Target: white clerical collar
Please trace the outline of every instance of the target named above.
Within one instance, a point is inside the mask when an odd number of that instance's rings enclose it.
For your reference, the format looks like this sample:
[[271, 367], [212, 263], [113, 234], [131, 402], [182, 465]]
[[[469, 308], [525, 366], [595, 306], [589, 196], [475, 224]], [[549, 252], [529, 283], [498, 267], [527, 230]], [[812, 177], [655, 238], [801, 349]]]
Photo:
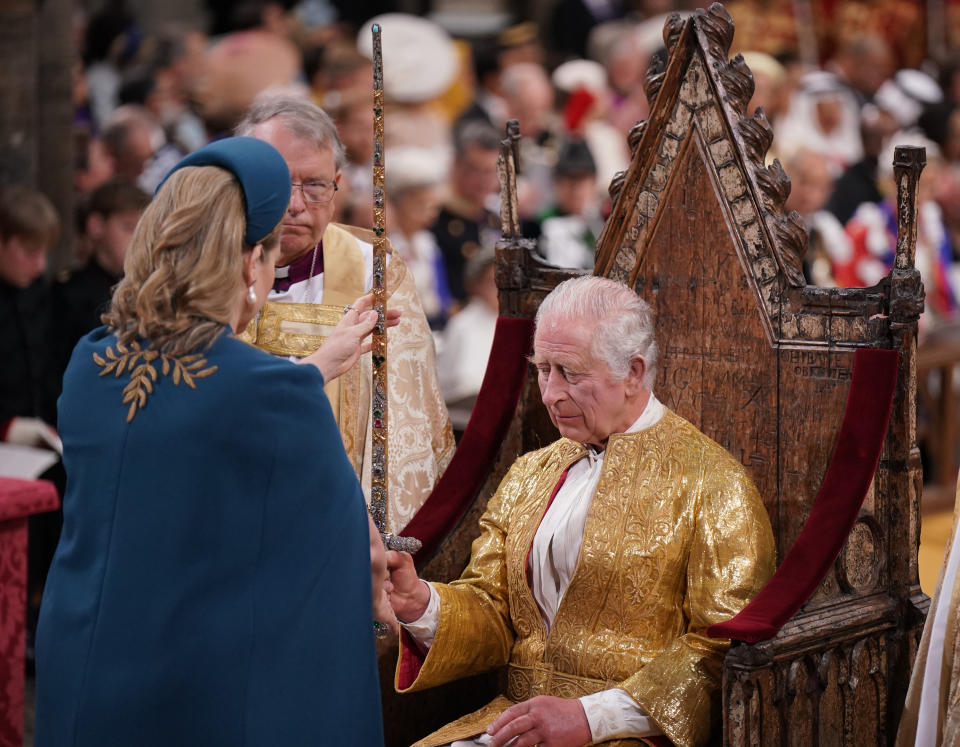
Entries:
[[289, 266], [285, 266], [281, 267], [279, 266], [275, 266], [274, 273], [276, 279], [283, 279], [289, 277]]
[[641, 431], [653, 426], [663, 417], [666, 407], [651, 393], [644, 409], [640, 416], [634, 422], [624, 433], [632, 433]]

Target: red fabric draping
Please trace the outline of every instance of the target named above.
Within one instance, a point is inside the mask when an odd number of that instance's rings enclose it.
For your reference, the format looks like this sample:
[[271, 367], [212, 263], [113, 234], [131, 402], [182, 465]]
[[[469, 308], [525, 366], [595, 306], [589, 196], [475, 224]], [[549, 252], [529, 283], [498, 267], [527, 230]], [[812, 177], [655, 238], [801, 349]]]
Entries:
[[896, 350], [859, 349], [855, 352], [853, 375], [837, 443], [815, 503], [797, 539], [775, 573], [755, 598], [731, 620], [708, 627], [706, 633], [712, 638], [728, 638], [752, 643], [774, 637], [780, 629], [804, 604], [828, 572], [852, 529], [878, 464], [892, 409], [899, 354]]
[[0, 747], [20, 747], [23, 741], [24, 674], [26, 637], [27, 539], [27, 517], [32, 514], [55, 510], [60, 503], [54, 484], [44, 481], [31, 481], [0, 477]]
[[402, 536], [417, 537], [424, 545], [417, 555], [418, 566], [430, 558], [442, 541], [457, 524], [468, 509], [487, 477], [505, 436], [519, 399], [526, 373], [527, 359], [532, 346], [533, 319], [499, 317], [497, 323], [492, 350], [479, 394], [463, 436], [450, 463], [429, 497], [402, 532]]

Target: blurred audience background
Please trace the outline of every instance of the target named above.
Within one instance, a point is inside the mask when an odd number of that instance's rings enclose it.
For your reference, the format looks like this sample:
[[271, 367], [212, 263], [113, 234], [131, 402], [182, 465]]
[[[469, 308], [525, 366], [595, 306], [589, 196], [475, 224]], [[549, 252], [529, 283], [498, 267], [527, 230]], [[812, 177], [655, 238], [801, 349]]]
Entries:
[[[332, 114], [345, 145], [347, 161], [336, 200], [336, 220], [369, 228], [372, 218], [373, 113], [370, 26], [376, 20], [384, 29], [388, 235], [413, 272], [447, 372], [483, 370], [484, 345], [466, 345], [453, 339], [485, 339], [491, 327], [492, 253], [500, 234], [497, 157], [506, 119], [517, 118], [521, 128], [519, 194], [523, 228], [547, 263], [590, 270], [596, 241], [610, 208], [608, 184], [630, 161], [626, 134], [649, 113], [643, 83], [651, 58], [662, 49], [662, 28], [668, 12], [688, 13], [708, 3], [689, 0], [543, 0], [531, 2], [440, 0], [374, 3], [339, 0], [178, 0], [161, 12], [137, 0], [79, 0], [73, 5], [71, 91], [76, 215], [59, 217], [71, 238], [72, 256], [46, 268], [56, 349], [47, 357], [61, 367], [75, 339], [91, 325], [122, 270], [122, 249], [142, 205], [177, 158], [230, 131], [256, 96], [279, 89], [312, 99]], [[794, 183], [787, 207], [801, 215], [811, 237], [805, 267], [808, 282], [824, 286], [871, 285], [888, 271], [894, 253], [892, 151], [897, 143], [924, 144], [929, 164], [923, 175], [917, 261], [928, 290], [921, 336], [956, 321], [960, 287], [960, 0], [934, 3], [884, 0], [733, 0], [725, 4], [737, 25], [731, 54], [742, 53], [757, 83], [750, 111], [761, 109], [776, 133], [767, 159], [779, 158]], [[451, 402], [461, 408], [478, 383], [449, 385]]]
[[[609, 207], [607, 184], [628, 163], [627, 132], [649, 111], [642, 85], [651, 58], [661, 47], [665, 14], [688, 12], [707, 3], [678, 0], [547, 0], [510, 6], [496, 0], [468, 3], [446, 0], [377, 4], [322, 0], [181, 1], [187, 20], [157, 23], [155, 13], [144, 19], [134, 0], [89, 0], [76, 6], [73, 99], [77, 151], [74, 181], [82, 213], [92, 192], [111, 177], [132, 181], [149, 193], [174, 159], [227, 132], [258, 93], [281, 88], [314, 99], [334, 117], [348, 152], [343, 188], [337, 198], [339, 219], [369, 225], [373, 152], [369, 29], [376, 11], [385, 31], [388, 175], [395, 150], [398, 163], [391, 200], [391, 235], [414, 266], [438, 332], [469, 300], [463, 273], [470, 258], [496, 244], [498, 227], [497, 145], [508, 117], [520, 121], [520, 206], [526, 232], [542, 240], [542, 253], [552, 263], [589, 268], [593, 242]], [[957, 171], [960, 160], [960, 3], [917, 3], [900, 0], [732, 0], [726, 4], [736, 23], [733, 53], [742, 52], [757, 81], [751, 110], [761, 107], [776, 132], [770, 158], [780, 158], [795, 183], [791, 203], [810, 228], [813, 249], [807, 263], [809, 281], [824, 284], [872, 283], [887, 259], [876, 240], [857, 263], [862, 220], [847, 226], [863, 203], [880, 207], [891, 198], [881, 156], [893, 142], [923, 140], [937, 166], [924, 175], [938, 224], [945, 238], [927, 271], [940, 273], [944, 298], [956, 298]]]

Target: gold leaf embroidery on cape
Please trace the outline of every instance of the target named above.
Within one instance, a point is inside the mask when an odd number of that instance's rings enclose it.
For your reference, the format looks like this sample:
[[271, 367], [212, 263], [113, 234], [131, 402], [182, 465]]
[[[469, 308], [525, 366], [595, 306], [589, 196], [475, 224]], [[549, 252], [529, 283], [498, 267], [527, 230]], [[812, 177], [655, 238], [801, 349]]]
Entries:
[[130, 381], [123, 389], [123, 403], [129, 405], [126, 421], [131, 422], [139, 409], [145, 406], [148, 395], [153, 393], [154, 385], [159, 378], [155, 363], [160, 362], [162, 376], [171, 376], [174, 385], [178, 387], [182, 380], [189, 388], [196, 389], [195, 380], [205, 378], [217, 370], [217, 366], [208, 366], [205, 358], [200, 353], [179, 357], [171, 356], [152, 349], [141, 349], [139, 343], [135, 341], [128, 346], [118, 343], [115, 352], [111, 346], [106, 348], [104, 357], [97, 353], [93, 354], [94, 362], [103, 369], [98, 375], [102, 377], [113, 373], [116, 378], [120, 378], [125, 372], [129, 373]]

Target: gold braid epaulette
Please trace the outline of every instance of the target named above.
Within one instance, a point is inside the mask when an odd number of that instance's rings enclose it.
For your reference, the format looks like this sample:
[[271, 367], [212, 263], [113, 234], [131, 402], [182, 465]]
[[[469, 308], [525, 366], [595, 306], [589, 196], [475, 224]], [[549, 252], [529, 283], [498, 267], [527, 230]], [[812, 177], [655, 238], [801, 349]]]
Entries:
[[178, 357], [171, 356], [152, 349], [141, 349], [140, 344], [134, 340], [128, 347], [118, 342], [116, 346], [119, 355], [109, 346], [105, 349], [106, 358], [93, 352], [93, 361], [103, 369], [98, 375], [102, 377], [113, 373], [116, 378], [120, 378], [126, 370], [130, 376], [130, 381], [123, 389], [123, 404], [129, 403], [127, 422], [131, 422], [139, 409], [145, 406], [148, 395], [153, 393], [154, 385], [158, 378], [155, 362], [159, 359], [162, 376], [171, 376], [174, 385], [178, 387], [181, 381], [191, 388], [196, 390], [195, 379], [205, 378], [215, 372], [218, 366], [203, 367], [207, 365], [206, 359], [199, 353]]

